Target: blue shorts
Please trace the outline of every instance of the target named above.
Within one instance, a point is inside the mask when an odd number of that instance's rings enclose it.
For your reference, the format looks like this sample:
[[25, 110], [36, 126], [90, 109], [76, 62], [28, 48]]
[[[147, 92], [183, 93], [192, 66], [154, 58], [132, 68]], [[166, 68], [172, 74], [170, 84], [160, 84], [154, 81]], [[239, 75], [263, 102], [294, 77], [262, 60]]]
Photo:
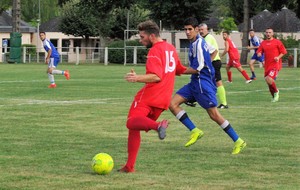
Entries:
[[58, 57], [59, 58], [55, 57], [54, 58], [50, 58], [50, 60], [48, 64], [48, 68], [53, 68], [54, 67], [55, 69], [60, 61], [60, 58]]
[[263, 55], [260, 57], [258, 57], [256, 53], [254, 53], [251, 59], [251, 60], [255, 60], [261, 62], [261, 63], [264, 62], [264, 55]]
[[212, 107], [216, 107], [218, 103], [217, 101], [216, 94], [216, 86], [214, 85], [210, 82], [203, 80], [201, 80], [201, 83], [197, 82], [193, 82], [193, 81], [184, 86], [175, 93], [183, 97], [188, 101], [194, 102], [197, 101], [199, 105], [205, 109], [211, 108]]

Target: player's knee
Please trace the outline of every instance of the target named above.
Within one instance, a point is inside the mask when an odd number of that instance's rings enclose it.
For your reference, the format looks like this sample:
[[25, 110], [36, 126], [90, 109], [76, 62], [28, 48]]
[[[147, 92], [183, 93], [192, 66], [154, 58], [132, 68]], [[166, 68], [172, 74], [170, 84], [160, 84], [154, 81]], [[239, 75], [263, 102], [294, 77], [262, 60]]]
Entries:
[[127, 120], [126, 127], [129, 129], [133, 129], [134, 123], [134, 118], [130, 118]]
[[129, 129], [137, 129], [143, 122], [144, 117], [140, 116], [136, 116], [132, 117], [129, 117], [131, 118], [127, 119], [126, 127]]
[[172, 113], [178, 106], [179, 108], [179, 105], [176, 101], [172, 100], [170, 103], [169, 108]]

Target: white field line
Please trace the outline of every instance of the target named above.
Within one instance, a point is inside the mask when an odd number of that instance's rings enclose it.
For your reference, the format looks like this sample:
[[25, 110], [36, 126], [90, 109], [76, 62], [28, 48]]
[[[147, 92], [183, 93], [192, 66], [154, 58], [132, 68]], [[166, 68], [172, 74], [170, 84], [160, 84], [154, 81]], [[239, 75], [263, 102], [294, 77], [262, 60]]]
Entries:
[[0, 107], [7, 106], [12, 106], [33, 105], [67, 105], [86, 104], [108, 104], [109, 101], [109, 104], [120, 104], [120, 101], [116, 102], [113, 101], [116, 100], [123, 100], [123, 98], [114, 98], [96, 99], [78, 100], [64, 100], [60, 101], [56, 100], [45, 100], [27, 99], [14, 99], [4, 98], [0, 98], [0, 100], [11, 101], [9, 104], [5, 105], [0, 105]]
[[[269, 89], [268, 91], [267, 87], [264, 89], [253, 90], [245, 91], [226, 91], [226, 93], [231, 94], [243, 94], [247, 93], [262, 92], [269, 92]], [[300, 89], [300, 85], [299, 87], [283, 88], [278, 87], [279, 90], [290, 91], [296, 90]]]
[[[30, 81], [21, 80], [5, 81], [0, 81], [0, 84], [11, 83], [34, 83], [49, 82], [49, 79], [48, 81], [46, 77], [44, 80], [28, 80]], [[74, 82], [83, 81], [96, 81], [98, 80], [88, 79], [73, 79], [69, 81], [76, 81]], [[101, 81], [106, 80], [118, 80], [123, 81], [125, 82], [123, 78], [121, 76], [120, 79], [101, 79]], [[59, 77], [55, 78], [55, 81], [65, 81], [65, 79], [61, 78], [57, 78]]]

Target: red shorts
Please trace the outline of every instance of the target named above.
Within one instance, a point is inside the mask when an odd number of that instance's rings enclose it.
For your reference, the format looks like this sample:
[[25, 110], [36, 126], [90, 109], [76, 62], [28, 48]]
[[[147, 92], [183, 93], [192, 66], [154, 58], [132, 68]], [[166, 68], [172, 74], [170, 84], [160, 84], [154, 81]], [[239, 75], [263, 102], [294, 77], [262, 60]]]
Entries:
[[164, 110], [165, 109], [160, 108], [152, 107], [140, 102], [133, 101], [128, 114], [128, 120], [130, 117], [137, 116], [145, 116], [155, 121], [156, 121]]
[[238, 59], [236, 60], [229, 59], [229, 60], [227, 64], [228, 66], [237, 68], [241, 66], [240, 61]]
[[272, 69], [268, 71], [265, 71], [264, 76], [265, 77], [269, 76], [271, 78], [275, 80], [277, 77], [279, 71], [275, 69]]

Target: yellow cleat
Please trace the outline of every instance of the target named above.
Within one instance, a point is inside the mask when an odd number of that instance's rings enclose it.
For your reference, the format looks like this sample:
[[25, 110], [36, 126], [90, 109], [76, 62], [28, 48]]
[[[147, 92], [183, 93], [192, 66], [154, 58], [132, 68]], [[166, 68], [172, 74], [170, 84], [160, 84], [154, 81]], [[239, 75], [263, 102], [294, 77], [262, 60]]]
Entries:
[[274, 93], [274, 97], [272, 102], [278, 102], [279, 100], [279, 89], [277, 93]]
[[192, 130], [192, 133], [190, 139], [185, 145], [185, 147], [188, 147], [194, 144], [199, 139], [204, 135], [204, 132], [201, 130], [197, 128], [196, 128]]
[[240, 138], [233, 144], [235, 144], [233, 149], [232, 154], [238, 154], [242, 151], [240, 150], [243, 150], [246, 146], [247, 145], [245, 141]]

